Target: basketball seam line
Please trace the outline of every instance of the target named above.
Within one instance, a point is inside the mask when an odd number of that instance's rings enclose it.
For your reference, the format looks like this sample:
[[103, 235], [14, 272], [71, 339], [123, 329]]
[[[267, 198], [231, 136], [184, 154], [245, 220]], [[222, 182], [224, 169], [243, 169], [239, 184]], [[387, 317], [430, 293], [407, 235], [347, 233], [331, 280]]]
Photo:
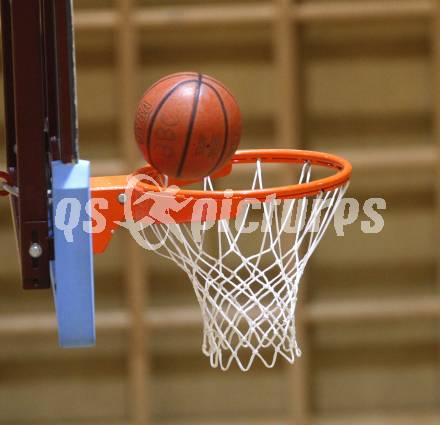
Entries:
[[229, 135], [229, 122], [227, 112], [223, 100], [218, 92], [215, 87], [208, 83], [202, 80], [202, 84], [203, 84], [212, 89], [216, 96], [220, 104], [224, 117], [224, 121], [225, 129], [223, 145], [219, 158], [215, 164], [208, 173], [208, 175], [212, 174], [216, 169], [219, 165], [223, 159], [226, 149], [228, 139]]
[[178, 88], [185, 84], [194, 82], [198, 82], [198, 80], [186, 80], [176, 84], [161, 100], [158, 105], [151, 118], [150, 126], [148, 126], [147, 133], [146, 146], [149, 160], [151, 164], [154, 168], [159, 169], [155, 165], [151, 154], [150, 141], [153, 128], [158, 114], [165, 103]]
[[224, 84], [214, 78], [207, 75], [203, 75], [204, 78], [212, 83], [215, 83], [220, 87], [225, 90], [225, 92], [229, 94], [234, 101], [236, 101], [236, 98]]
[[194, 78], [198, 75], [197, 74], [196, 72], [179, 72], [181, 73], [177, 73], [170, 75], [166, 76], [162, 78], [156, 82], [150, 87], [148, 88], [144, 94], [144, 96], [151, 90], [161, 83], [162, 83], [169, 80], [170, 79], [174, 78], [183, 77], [182, 76], [190, 78], [190, 77]]
[[185, 141], [184, 147], [178, 169], [177, 170], [176, 177], [179, 178], [183, 170], [184, 165], [186, 160], [186, 156], [187, 156], [192, 135], [195, 121], [198, 107], [201, 89], [202, 81], [202, 75], [198, 73], [198, 77], [196, 89], [196, 93], [194, 97], [194, 101], [189, 124]]

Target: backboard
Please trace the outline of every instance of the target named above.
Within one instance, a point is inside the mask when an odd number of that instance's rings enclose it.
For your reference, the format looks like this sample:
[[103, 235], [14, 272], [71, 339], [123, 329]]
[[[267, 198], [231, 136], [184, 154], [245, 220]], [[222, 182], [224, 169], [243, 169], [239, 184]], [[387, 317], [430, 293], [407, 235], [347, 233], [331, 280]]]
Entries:
[[[55, 212], [65, 198], [74, 199], [81, 205], [79, 221], [87, 223], [85, 206], [90, 198], [90, 167], [88, 162], [79, 160], [78, 148], [77, 109], [74, 36], [71, 0], [1, 0], [4, 88], [6, 161], [10, 184], [17, 193], [10, 196], [19, 256], [23, 289], [53, 289], [56, 311], [59, 324], [59, 338], [61, 346], [85, 346], [95, 344], [92, 248], [91, 235], [85, 226], [77, 226], [68, 241], [63, 232], [58, 231], [55, 220]], [[73, 212], [65, 210], [65, 215]]]

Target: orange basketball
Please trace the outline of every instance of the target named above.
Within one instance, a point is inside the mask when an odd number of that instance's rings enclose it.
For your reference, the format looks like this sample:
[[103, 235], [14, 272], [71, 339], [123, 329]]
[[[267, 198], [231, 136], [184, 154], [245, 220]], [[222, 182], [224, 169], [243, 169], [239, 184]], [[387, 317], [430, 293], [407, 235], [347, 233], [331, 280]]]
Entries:
[[236, 150], [240, 141], [242, 122], [240, 110], [236, 101], [228, 89], [221, 83], [212, 77], [192, 72], [183, 72], [164, 77], [149, 88], [143, 96], [137, 108], [135, 123], [135, 134], [136, 140], [146, 160], [161, 173], [180, 179], [193, 179], [211, 175], [229, 161]]

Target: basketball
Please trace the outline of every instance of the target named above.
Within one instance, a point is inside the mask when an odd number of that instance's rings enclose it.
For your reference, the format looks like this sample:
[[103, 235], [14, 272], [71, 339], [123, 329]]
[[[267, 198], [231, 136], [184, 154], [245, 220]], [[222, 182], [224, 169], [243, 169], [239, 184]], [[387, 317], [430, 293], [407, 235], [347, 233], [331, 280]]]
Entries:
[[242, 121], [239, 106], [230, 91], [220, 82], [209, 76], [192, 72], [184, 72], [166, 76], [155, 83], [145, 92], [137, 107], [135, 122], [135, 137], [145, 159], [161, 173], [179, 179], [198, 179], [213, 174], [231, 159], [238, 146], [241, 137]]

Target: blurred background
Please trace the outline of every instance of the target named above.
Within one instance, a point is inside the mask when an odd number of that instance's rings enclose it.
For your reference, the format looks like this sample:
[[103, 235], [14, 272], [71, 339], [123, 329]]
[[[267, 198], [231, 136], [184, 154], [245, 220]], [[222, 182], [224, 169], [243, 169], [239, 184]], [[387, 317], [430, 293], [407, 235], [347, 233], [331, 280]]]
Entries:
[[[198, 308], [189, 281], [174, 265], [163, 261], [153, 253], [141, 251], [124, 231], [116, 234], [107, 253], [95, 258], [98, 345], [92, 349], [63, 350], [58, 348], [51, 292], [21, 291], [8, 202], [0, 203], [0, 424], [250, 425], [438, 425], [440, 421], [440, 281], [438, 151], [440, 123], [439, 99], [440, 75], [440, 2], [421, 0], [275, 0], [271, 1], [239, 0], [75, 0], [81, 158], [91, 160], [94, 175], [128, 173], [141, 162], [132, 133], [135, 104], [147, 87], [166, 73], [193, 70], [209, 74], [225, 83], [236, 95], [244, 116], [243, 148], [303, 148], [327, 151], [347, 157], [356, 167], [348, 195], [361, 201], [374, 196], [386, 199], [385, 226], [380, 234], [362, 234], [359, 220], [345, 228], [345, 237], [338, 237], [331, 227], [314, 256], [302, 284], [298, 322], [303, 355], [292, 367], [280, 361], [275, 369], [269, 370], [258, 364], [247, 374], [235, 368], [226, 373], [211, 369], [208, 361], [201, 353], [201, 328]], [[5, 159], [2, 145], [0, 170]]]

